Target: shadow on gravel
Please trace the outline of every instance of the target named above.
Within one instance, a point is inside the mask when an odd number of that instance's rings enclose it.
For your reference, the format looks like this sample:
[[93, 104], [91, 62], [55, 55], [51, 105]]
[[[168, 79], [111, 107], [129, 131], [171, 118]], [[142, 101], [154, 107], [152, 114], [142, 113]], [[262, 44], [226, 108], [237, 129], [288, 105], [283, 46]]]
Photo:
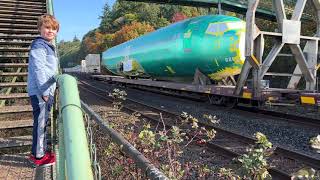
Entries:
[[8, 154], [10, 155], [1, 155], [0, 165], [3, 166], [19, 167], [23, 167], [32, 168], [32, 164], [27, 159], [26, 154], [12, 155]]

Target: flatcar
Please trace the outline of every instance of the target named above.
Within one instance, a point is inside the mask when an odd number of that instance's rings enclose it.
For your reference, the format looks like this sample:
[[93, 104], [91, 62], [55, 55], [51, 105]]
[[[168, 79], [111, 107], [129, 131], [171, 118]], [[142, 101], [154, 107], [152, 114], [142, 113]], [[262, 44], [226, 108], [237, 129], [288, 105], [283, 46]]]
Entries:
[[239, 74], [245, 59], [245, 22], [238, 18], [230, 16], [220, 15], [209, 15], [196, 17], [175, 23], [168, 26], [126, 42], [109, 49], [102, 54], [102, 65], [116, 75], [127, 76], [150, 77], [154, 79], [178, 82], [191, 82], [197, 69], [212, 80], [220, 80], [227, 77]]

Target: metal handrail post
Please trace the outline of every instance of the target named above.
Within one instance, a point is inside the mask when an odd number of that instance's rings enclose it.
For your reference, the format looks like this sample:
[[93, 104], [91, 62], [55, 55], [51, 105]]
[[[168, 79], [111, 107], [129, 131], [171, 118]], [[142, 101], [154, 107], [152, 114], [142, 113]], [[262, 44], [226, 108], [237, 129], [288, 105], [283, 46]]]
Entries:
[[53, 0], [47, 0], [46, 5], [47, 3], [47, 13], [51, 15], [54, 15], [53, 4]]
[[[66, 167], [65, 162], [65, 152], [64, 141], [63, 124], [62, 118], [63, 117], [59, 116], [58, 124], [59, 134], [59, 147], [57, 152], [56, 150], [57, 156], [57, 162], [56, 166], [57, 172], [56, 171], [57, 176], [57, 180], [62, 180], [66, 179], [65, 170]], [[61, 112], [61, 109], [58, 111]]]

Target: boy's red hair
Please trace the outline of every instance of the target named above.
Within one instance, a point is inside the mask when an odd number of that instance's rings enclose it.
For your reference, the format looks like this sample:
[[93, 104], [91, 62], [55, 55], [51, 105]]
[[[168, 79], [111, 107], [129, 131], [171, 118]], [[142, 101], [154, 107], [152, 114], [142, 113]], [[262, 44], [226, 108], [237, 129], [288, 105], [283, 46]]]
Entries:
[[53, 16], [49, 14], [45, 14], [41, 16], [40, 16], [38, 20], [38, 24], [37, 26], [39, 30], [41, 29], [42, 25], [44, 25], [50, 27], [55, 30], [59, 31], [59, 23], [54, 16]]

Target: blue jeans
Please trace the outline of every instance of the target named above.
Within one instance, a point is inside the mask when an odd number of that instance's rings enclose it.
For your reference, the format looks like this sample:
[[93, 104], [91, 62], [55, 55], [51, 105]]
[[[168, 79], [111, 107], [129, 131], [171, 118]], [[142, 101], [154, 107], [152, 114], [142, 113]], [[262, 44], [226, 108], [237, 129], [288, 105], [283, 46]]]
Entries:
[[32, 146], [32, 155], [37, 158], [40, 158], [44, 156], [46, 151], [47, 151], [47, 143], [46, 130], [47, 128], [50, 111], [53, 104], [54, 99], [53, 96], [49, 96], [49, 98], [47, 102], [44, 101], [41, 96], [37, 95], [32, 95], [34, 96], [30, 96], [31, 103], [33, 110], [33, 130], [32, 137], [33, 135]]

